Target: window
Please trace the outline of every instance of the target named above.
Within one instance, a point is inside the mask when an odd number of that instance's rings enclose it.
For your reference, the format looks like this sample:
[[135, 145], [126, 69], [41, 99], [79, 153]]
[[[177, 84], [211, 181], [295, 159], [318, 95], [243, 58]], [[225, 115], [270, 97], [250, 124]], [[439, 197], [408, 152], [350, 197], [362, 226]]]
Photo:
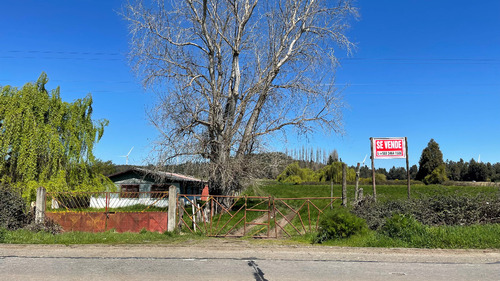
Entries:
[[122, 184], [121, 187], [121, 195], [120, 193], [121, 198], [139, 198], [139, 185], [130, 185]]
[[170, 184], [153, 184], [151, 188], [151, 198], [165, 198], [167, 197], [167, 193], [169, 189]]

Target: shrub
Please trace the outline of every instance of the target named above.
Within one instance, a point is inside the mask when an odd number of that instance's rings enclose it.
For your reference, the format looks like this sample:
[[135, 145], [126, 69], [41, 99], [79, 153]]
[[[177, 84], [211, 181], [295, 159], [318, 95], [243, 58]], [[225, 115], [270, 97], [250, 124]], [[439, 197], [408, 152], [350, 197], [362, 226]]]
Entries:
[[319, 223], [319, 231], [316, 237], [315, 242], [320, 243], [333, 239], [338, 239], [347, 238], [355, 234], [366, 232], [367, 228], [366, 222], [364, 219], [360, 218], [343, 208], [335, 208], [335, 209], [326, 213]]
[[318, 176], [313, 170], [306, 168], [300, 168], [298, 161], [287, 166], [283, 172], [276, 179], [281, 182], [299, 184], [305, 182], [313, 182], [318, 181]]
[[395, 213], [411, 213], [413, 202], [405, 201], [401, 200], [382, 202], [375, 202], [372, 196], [367, 196], [361, 201], [359, 201], [352, 211], [356, 215], [366, 220], [368, 227], [373, 230], [377, 230], [381, 228], [384, 224], [387, 218], [391, 217]]
[[376, 183], [381, 184], [385, 184], [387, 180], [386, 175], [380, 173], [376, 173], [375, 175], [375, 179]]
[[436, 226], [447, 225], [451, 226], [458, 225], [467, 225], [493, 223], [500, 223], [500, 197], [494, 197], [482, 195], [473, 196], [459, 195], [438, 195], [440, 194], [417, 199], [392, 201], [375, 203], [369, 196], [355, 206], [352, 212], [358, 216], [365, 219], [369, 227], [374, 230], [380, 229], [384, 224], [386, 219], [390, 217], [395, 213], [404, 214], [410, 214], [417, 220], [425, 225]]
[[298, 184], [302, 183], [303, 180], [302, 180], [300, 176], [296, 175], [292, 175], [290, 176], [289, 176], [283, 180], [283, 182], [288, 183]]
[[25, 229], [32, 232], [44, 232], [49, 233], [54, 235], [57, 234], [62, 233], [62, 227], [53, 220], [46, 217], [43, 223], [39, 223], [33, 222], [25, 226], [24, 229]]
[[13, 230], [21, 228], [27, 223], [28, 219], [26, 212], [26, 205], [20, 194], [16, 193], [6, 186], [0, 186], [0, 228], [5, 228], [8, 230]]
[[5, 228], [0, 227], [0, 243], [4, 243], [5, 241], [6, 232], [7, 232]]
[[426, 232], [426, 228], [423, 224], [418, 221], [411, 215], [395, 214], [391, 217], [386, 219], [386, 221], [381, 230], [382, 233], [392, 238], [400, 239], [408, 242], [412, 241], [415, 237], [420, 238], [424, 237]]
[[287, 166], [283, 172], [277, 177], [277, 180], [281, 182], [292, 182], [296, 184], [302, 182], [301, 177], [302, 171], [298, 164], [298, 161]]

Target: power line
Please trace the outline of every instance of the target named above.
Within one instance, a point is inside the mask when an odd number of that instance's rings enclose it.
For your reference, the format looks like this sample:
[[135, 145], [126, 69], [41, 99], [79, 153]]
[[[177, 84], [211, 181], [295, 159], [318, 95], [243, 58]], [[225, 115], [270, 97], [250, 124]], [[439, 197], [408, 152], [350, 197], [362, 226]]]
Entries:
[[500, 59], [496, 58], [404, 58], [379, 58], [357, 57], [345, 57], [341, 58], [338, 58], [339, 61], [344, 62], [385, 62], [389, 63], [412, 64], [496, 64], [500, 63]]
[[[416, 63], [461, 64], [496, 64], [500, 63], [500, 58], [456, 58], [436, 57], [434, 58], [430, 57], [426, 58], [404, 57], [339, 57], [338, 60], [342, 62], [378, 62], [401, 63], [415, 64]], [[41, 57], [45, 59], [67, 59], [84, 60], [89, 56], [97, 56], [101, 57], [105, 56], [116, 57], [123, 57], [121, 58], [95, 58], [92, 60], [99, 60], [103, 59], [108, 60], [120, 60], [127, 55], [126, 53], [114, 52], [101, 52], [79, 51], [65, 51], [43, 50], [12, 50], [2, 51], [12, 55], [0, 56], [0, 58], [14, 59], [17, 58], [25, 58], [32, 59], [38, 57], [30, 56], [17, 56], [14, 54], [51, 55], [56, 55], [56, 57]], [[64, 55], [67, 57], [60, 57], [57, 55]]]
[[[418, 83], [394, 83], [390, 82], [386, 83], [335, 83], [334, 86], [342, 87], [363, 86], [444, 86], [449, 85], [451, 84], [455, 86], [459, 85], [468, 86], [500, 86], [500, 83], [475, 83], [465, 82], [461, 83], [453, 81], [454, 82], [444, 83], [428, 83], [424, 82]], [[325, 84], [322, 86], [327, 86], [330, 84]]]
[[73, 60], [77, 61], [78, 60], [97, 61], [107, 60], [110, 61], [122, 61], [125, 59], [121, 58], [86, 58], [80, 57], [81, 58], [66, 57], [45, 57], [25, 56], [0, 56], [0, 59], [45, 59], [64, 60]]
[[59, 54], [80, 55], [95, 55], [100, 56], [104, 55], [113, 56], [119, 56], [124, 54], [117, 52], [90, 52], [70, 51], [52, 51], [48, 50], [44, 51], [38, 50], [8, 50], [5, 52], [12, 53], [31, 53], [52, 54]]
[[42, 50], [7, 50], [5, 51], [0, 51], [0, 54], [4, 53], [6, 55], [1, 55], [0, 59], [39, 59], [62, 60], [81, 60], [100, 61], [104, 60], [111, 61], [122, 61], [126, 58], [126, 54], [118, 52], [101, 52], [79, 51], [64, 51]]

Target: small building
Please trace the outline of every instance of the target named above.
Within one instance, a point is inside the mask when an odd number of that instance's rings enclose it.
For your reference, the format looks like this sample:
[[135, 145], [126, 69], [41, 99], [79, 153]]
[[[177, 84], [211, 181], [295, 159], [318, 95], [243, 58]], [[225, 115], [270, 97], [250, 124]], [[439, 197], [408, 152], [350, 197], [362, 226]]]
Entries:
[[[174, 173], [157, 171], [134, 167], [124, 171], [107, 176], [116, 185], [116, 190], [111, 190], [110, 199], [93, 197], [90, 201], [90, 207], [98, 208], [103, 206], [109, 206], [115, 208], [137, 205], [143, 205], [160, 207], [164, 207], [168, 206], [168, 199], [166, 193], [171, 185], [176, 186], [178, 194], [195, 195], [200, 195], [205, 185], [204, 181], [192, 177]], [[109, 200], [107, 203], [102, 200]]]
[[176, 186], [179, 194], [201, 194], [203, 188], [205, 184], [205, 182], [199, 179], [192, 177], [174, 173], [157, 171], [134, 167], [124, 171], [107, 176], [116, 186], [118, 192], [159, 192], [168, 191], [170, 185]]

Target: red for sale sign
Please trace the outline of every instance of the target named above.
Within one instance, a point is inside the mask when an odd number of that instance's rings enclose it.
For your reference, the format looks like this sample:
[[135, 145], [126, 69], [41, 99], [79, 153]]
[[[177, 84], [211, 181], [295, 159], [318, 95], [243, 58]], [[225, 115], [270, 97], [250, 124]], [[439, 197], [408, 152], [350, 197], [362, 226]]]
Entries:
[[406, 158], [405, 138], [372, 138], [373, 152], [374, 159], [383, 159], [402, 158]]

